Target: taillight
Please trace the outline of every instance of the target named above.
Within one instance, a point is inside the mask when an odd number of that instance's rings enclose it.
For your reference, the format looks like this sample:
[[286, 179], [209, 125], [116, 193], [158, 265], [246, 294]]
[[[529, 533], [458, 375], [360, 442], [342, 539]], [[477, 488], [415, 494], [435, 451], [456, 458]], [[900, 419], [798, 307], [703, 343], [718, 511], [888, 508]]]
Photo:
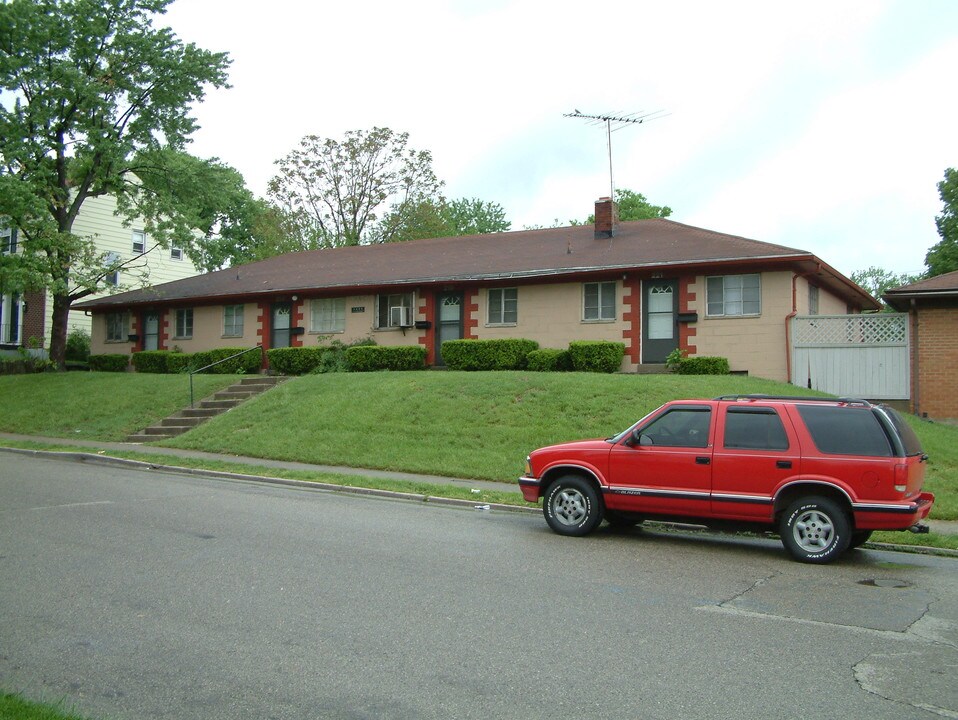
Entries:
[[895, 481], [894, 488], [896, 492], [901, 492], [903, 493], [907, 491], [908, 475], [908, 464], [896, 464], [895, 469]]

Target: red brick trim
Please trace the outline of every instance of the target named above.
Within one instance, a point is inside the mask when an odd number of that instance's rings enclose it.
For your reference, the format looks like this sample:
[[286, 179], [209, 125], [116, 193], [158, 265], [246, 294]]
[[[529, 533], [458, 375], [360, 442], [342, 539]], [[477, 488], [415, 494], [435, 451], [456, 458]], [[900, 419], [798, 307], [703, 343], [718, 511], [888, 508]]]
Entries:
[[632, 364], [640, 364], [641, 334], [641, 279], [631, 277], [624, 280], [623, 309], [622, 320], [628, 324], [627, 328], [621, 332], [626, 344], [626, 354]]
[[[290, 328], [303, 327], [304, 317], [305, 300], [300, 299], [292, 302], [291, 313], [291, 319]], [[303, 347], [303, 335], [295, 335], [291, 333], [290, 342], [290, 347]]]
[[[691, 312], [691, 305], [696, 299], [696, 293], [690, 290], [691, 285], [695, 283], [695, 276], [681, 276], [679, 279], [679, 304], [678, 313], [684, 313]], [[684, 350], [690, 355], [695, 355], [697, 352], [697, 346], [692, 344], [695, 339], [697, 331], [690, 323], [679, 323], [679, 347]]]
[[424, 346], [427, 350], [426, 365], [433, 365], [436, 363], [435, 342], [435, 337], [436, 329], [435, 324], [437, 319], [435, 311], [436, 303], [436, 294], [431, 292], [420, 294], [418, 298], [419, 303], [418, 314], [430, 325], [418, 339], [419, 344]]
[[478, 299], [479, 291], [478, 289], [464, 291], [464, 302], [463, 339], [478, 339], [477, 329], [478, 331], [479, 321], [476, 316], [479, 311]]
[[165, 350], [170, 349], [169, 341], [170, 339], [170, 317], [173, 311], [168, 309], [163, 311], [159, 311], [159, 327], [158, 350]]

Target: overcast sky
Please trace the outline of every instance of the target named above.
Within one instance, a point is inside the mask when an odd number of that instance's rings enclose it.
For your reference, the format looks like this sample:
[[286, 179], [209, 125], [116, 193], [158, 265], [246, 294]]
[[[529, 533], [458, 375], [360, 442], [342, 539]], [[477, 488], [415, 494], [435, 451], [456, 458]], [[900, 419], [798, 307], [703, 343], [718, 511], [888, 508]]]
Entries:
[[201, 125], [190, 152], [219, 158], [241, 171], [252, 191], [263, 197], [277, 161], [309, 134], [339, 139], [348, 130], [383, 126], [410, 133], [410, 147], [430, 151], [448, 198], [475, 197], [502, 204], [514, 229], [585, 217], [610, 187], [605, 127], [562, 116], [576, 109], [589, 114], [662, 112], [661, 118], [612, 133], [613, 182], [673, 208], [672, 220], [810, 251], [846, 274], [874, 265], [898, 272], [921, 273], [926, 250], [939, 240], [933, 219], [942, 209], [936, 186], [947, 167], [958, 167], [958, 3], [954, 0], [805, 0], [800, 3], [694, 0], [682, 2], [493, 0], [312, 2], [305, 0], [177, 0], [155, 24], [171, 26], [181, 39], [231, 55], [230, 90], [214, 90], [194, 112]]

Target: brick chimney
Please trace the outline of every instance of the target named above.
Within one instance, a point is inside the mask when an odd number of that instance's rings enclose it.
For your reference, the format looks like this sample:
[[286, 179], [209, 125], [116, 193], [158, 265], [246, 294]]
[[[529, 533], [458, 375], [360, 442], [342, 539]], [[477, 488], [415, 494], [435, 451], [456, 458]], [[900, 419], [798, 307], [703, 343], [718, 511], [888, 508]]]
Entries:
[[613, 237], [616, 232], [618, 221], [618, 216], [617, 207], [610, 197], [602, 197], [595, 201], [595, 210], [594, 215], [595, 219], [594, 236], [595, 239], [608, 239]]

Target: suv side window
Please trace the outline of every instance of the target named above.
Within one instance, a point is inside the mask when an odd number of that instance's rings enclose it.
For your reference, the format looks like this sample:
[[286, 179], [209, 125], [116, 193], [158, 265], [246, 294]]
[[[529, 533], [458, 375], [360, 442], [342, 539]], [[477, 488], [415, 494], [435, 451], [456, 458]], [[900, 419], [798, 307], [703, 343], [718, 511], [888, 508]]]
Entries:
[[887, 437], [879, 421], [869, 408], [803, 405], [799, 404], [797, 408], [819, 451], [826, 454], [853, 455], [876, 457], [891, 457], [893, 453]]
[[727, 410], [724, 434], [724, 447], [732, 449], [786, 450], [790, 447], [780, 416], [771, 408], [752, 408], [731, 406]]
[[695, 447], [704, 448], [708, 446], [711, 411], [710, 407], [687, 407], [672, 409], [641, 430], [639, 441], [641, 445], [651, 445], [659, 447]]

